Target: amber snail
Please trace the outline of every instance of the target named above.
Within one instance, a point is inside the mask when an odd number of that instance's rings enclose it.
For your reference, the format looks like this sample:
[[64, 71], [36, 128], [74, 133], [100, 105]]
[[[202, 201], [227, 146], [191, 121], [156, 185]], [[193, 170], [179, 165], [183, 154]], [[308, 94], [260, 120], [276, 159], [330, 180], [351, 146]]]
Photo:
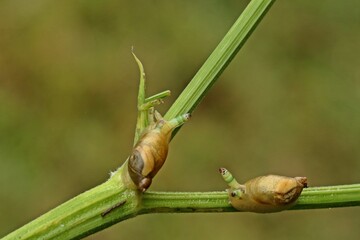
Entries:
[[263, 213], [276, 212], [281, 211], [289, 208], [295, 204], [303, 189], [307, 187], [307, 177], [289, 177], [274, 175], [261, 176], [248, 181], [243, 185], [239, 184], [229, 171], [224, 168], [220, 168], [219, 171], [226, 182], [231, 187], [227, 190], [229, 197], [230, 203], [236, 210], [242, 211]]
[[132, 153], [129, 158], [128, 163], [128, 171], [131, 178], [137, 189], [143, 192], [147, 190], [152, 183], [152, 179], [157, 173], [163, 165], [167, 157], [169, 144], [171, 138], [171, 134], [174, 129], [180, 126], [190, 118], [190, 114], [184, 114], [168, 121], [164, 119], [156, 111], [155, 117], [155, 121], [152, 123], [144, 130], [134, 148]]

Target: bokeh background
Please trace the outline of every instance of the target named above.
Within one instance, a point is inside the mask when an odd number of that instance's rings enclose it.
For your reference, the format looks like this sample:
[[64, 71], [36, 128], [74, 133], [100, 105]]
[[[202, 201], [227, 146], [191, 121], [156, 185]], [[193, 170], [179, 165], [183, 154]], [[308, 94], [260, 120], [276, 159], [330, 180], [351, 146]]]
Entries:
[[[136, 118], [136, 97], [139, 75], [137, 67], [130, 50], [132, 45], [145, 67], [148, 79], [148, 93], [153, 94], [169, 88], [173, 95], [158, 109], [164, 114], [243, 10], [248, 1], [197, 0], [193, 1], [68, 0], [60, 1], [35, 0], [31, 1], [1, 0], [0, 8], [0, 237], [10, 232], [72, 197], [105, 181], [110, 171], [116, 169], [130, 154]], [[307, 0], [285, 1], [278, 0], [274, 5], [242, 49], [193, 114], [193, 118], [181, 130], [173, 141], [167, 162], [155, 179], [150, 190], [185, 191], [223, 190], [226, 186], [216, 170], [220, 167], [227, 167], [242, 181], [267, 173], [307, 176], [311, 186], [360, 183], [360, 2], [356, 1]], [[128, 220], [87, 238], [89, 239], [198, 239], [222, 239], [238, 237], [246, 239], [354, 239], [360, 235], [360, 208], [345, 208], [307, 211], [291, 211], [268, 215], [246, 213], [202, 214], [158, 214], [141, 216]]]

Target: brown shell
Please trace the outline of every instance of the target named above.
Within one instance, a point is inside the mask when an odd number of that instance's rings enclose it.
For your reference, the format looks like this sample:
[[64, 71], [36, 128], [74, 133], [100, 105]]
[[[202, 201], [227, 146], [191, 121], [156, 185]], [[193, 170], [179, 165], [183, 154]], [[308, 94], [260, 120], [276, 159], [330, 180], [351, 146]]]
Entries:
[[169, 139], [172, 134], [165, 134], [155, 129], [145, 132], [141, 137], [138, 142], [135, 146], [131, 155], [129, 158], [128, 169], [131, 178], [140, 191], [144, 191], [151, 185], [152, 179], [160, 169], [164, 163], [166, 159], [168, 153]]
[[269, 212], [275, 212], [283, 210], [293, 206], [300, 195], [304, 187], [307, 187], [307, 181], [306, 177], [294, 177], [296, 178], [274, 175], [268, 175], [255, 178], [245, 183], [241, 189], [242, 193], [240, 197], [234, 194], [233, 193], [234, 189], [230, 189], [229, 192], [230, 201], [233, 207], [241, 211], [247, 211], [264, 213]]

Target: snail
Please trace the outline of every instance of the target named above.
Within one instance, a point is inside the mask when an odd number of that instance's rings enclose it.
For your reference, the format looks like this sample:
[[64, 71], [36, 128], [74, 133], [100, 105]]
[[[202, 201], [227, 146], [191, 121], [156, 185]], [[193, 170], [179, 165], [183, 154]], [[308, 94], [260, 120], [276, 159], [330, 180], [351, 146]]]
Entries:
[[227, 190], [231, 205], [236, 209], [240, 211], [263, 213], [278, 212], [289, 208], [295, 204], [303, 189], [307, 187], [307, 177], [290, 177], [274, 175], [261, 176], [248, 181], [243, 185], [239, 184], [229, 171], [224, 168], [220, 168], [219, 171], [226, 182], [231, 187]]
[[163, 165], [166, 159], [168, 152], [168, 148], [171, 137], [171, 134], [174, 129], [180, 126], [190, 118], [190, 114], [184, 114], [168, 121], [162, 118], [159, 113], [155, 112], [154, 116], [155, 120], [151, 123], [148, 126], [142, 133], [134, 148], [132, 153], [129, 158], [128, 163], [128, 172], [132, 181], [140, 192], [145, 192], [149, 187], [151, 185], [152, 179], [157, 173]]

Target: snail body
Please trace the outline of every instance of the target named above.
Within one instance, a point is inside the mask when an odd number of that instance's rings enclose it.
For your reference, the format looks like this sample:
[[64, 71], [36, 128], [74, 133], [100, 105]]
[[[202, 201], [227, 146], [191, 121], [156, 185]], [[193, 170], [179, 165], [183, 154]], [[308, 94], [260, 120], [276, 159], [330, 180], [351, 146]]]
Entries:
[[169, 144], [171, 138], [171, 134], [173, 130], [181, 125], [190, 118], [190, 114], [185, 114], [183, 115], [168, 121], [157, 116], [157, 120], [149, 125], [143, 132], [135, 146], [128, 160], [128, 172], [132, 181], [140, 192], [146, 191], [151, 184], [154, 177], [163, 165], [167, 157]]
[[295, 204], [304, 187], [307, 187], [307, 177], [290, 177], [274, 175], [261, 176], [248, 181], [242, 185], [237, 182], [229, 171], [221, 167], [220, 172], [230, 187], [227, 191], [229, 195], [229, 199], [232, 206], [239, 211], [245, 211], [263, 213], [276, 212], [284, 210], [289, 208]]

